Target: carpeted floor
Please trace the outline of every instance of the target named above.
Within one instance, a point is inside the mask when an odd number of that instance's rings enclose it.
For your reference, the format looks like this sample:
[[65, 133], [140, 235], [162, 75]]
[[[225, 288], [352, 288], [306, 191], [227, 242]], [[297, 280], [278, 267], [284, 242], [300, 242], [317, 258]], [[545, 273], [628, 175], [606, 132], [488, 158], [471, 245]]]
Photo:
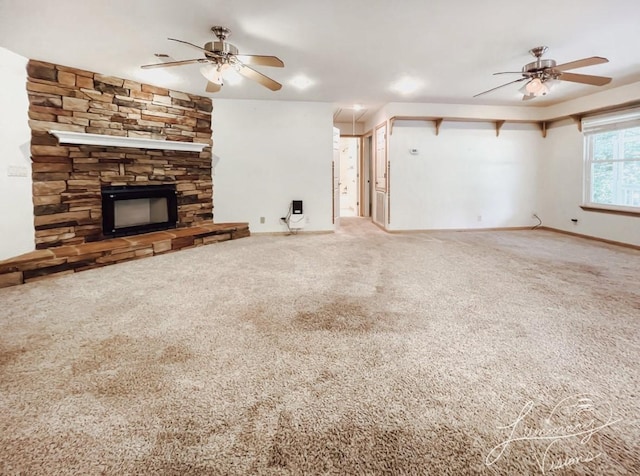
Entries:
[[545, 231], [384, 233], [363, 219], [350, 218], [335, 235], [260, 236], [202, 247], [0, 290], [0, 474], [223, 474], [227, 475], [368, 474], [607, 474], [640, 474], [640, 364], [640, 252]]

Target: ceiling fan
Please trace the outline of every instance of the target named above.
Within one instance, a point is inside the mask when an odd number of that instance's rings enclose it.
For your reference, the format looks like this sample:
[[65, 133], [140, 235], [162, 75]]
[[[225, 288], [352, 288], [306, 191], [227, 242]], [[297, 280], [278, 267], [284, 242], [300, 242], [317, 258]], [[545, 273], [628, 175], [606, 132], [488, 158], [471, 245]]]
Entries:
[[565, 71], [609, 62], [606, 58], [595, 56], [581, 59], [558, 65], [551, 59], [542, 59], [543, 54], [549, 49], [545, 46], [539, 46], [528, 51], [536, 60], [523, 66], [521, 71], [517, 72], [513, 71], [493, 73], [494, 75], [509, 74], [521, 74], [522, 78], [512, 81], [474, 95], [474, 98], [496, 90], [508, 85], [528, 80], [527, 84], [519, 90], [523, 93], [523, 100], [528, 100], [545, 95], [549, 92], [549, 87], [552, 81], [557, 80], [600, 86], [608, 84], [613, 79], [608, 77], [571, 73]]
[[225, 41], [230, 33], [230, 29], [219, 26], [214, 26], [210, 29], [217, 37], [218, 41], [207, 42], [203, 48], [187, 41], [171, 38], [167, 39], [191, 46], [203, 52], [205, 57], [187, 60], [166, 62], [140, 66], [144, 69], [159, 68], [198, 63], [203, 65], [200, 69], [201, 74], [208, 80], [206, 91], [212, 93], [219, 91], [223, 84], [223, 73], [228, 69], [232, 68], [241, 75], [258, 83], [273, 91], [281, 89], [282, 85], [274, 80], [246, 65], [253, 65], [277, 67], [284, 67], [283, 61], [274, 56], [254, 55], [240, 55], [236, 46]]

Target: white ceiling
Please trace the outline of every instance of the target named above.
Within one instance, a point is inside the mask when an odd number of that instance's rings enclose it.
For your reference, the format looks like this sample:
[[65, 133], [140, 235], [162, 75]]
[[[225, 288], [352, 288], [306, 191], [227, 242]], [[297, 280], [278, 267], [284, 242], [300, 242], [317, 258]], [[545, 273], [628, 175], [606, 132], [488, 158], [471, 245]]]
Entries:
[[[23, 56], [204, 95], [205, 82], [197, 64], [157, 70], [140, 70], [139, 65], [158, 62], [153, 53], [166, 53], [176, 60], [200, 57], [198, 50], [167, 40], [168, 36], [201, 45], [214, 39], [209, 27], [220, 24], [233, 30], [229, 39], [242, 53], [274, 55], [285, 61], [285, 69], [255, 67], [285, 85], [276, 93], [248, 80], [236, 86], [228, 84], [212, 97], [330, 102], [353, 118], [348, 106], [358, 102], [370, 112], [388, 102], [426, 102], [544, 106], [640, 80], [640, 0], [535, 0], [527, 3], [514, 0], [309, 0], [123, 0], [96, 1], [78, 0], [0, 0], [0, 45]], [[532, 59], [527, 50], [538, 45], [550, 46], [546, 57], [562, 63], [590, 56], [606, 56], [611, 62], [573, 71], [614, 77], [612, 83], [600, 88], [565, 82], [557, 83], [549, 96], [522, 103], [518, 83], [476, 99], [471, 96], [520, 76], [491, 76], [495, 71], [517, 71]], [[423, 83], [421, 89], [407, 96], [391, 90], [391, 84], [407, 75]], [[313, 80], [313, 85], [302, 92], [288, 83], [300, 73]]]

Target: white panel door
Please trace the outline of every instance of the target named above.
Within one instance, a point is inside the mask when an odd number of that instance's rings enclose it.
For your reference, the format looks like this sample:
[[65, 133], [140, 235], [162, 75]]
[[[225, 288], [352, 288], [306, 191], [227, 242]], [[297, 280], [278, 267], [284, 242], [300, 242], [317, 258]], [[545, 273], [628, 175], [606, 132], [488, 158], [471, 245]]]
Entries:
[[373, 218], [375, 222], [384, 227], [386, 223], [387, 219], [388, 182], [387, 171], [388, 164], [387, 159], [387, 128], [385, 122], [376, 128], [374, 133], [375, 183], [375, 199], [373, 203], [374, 208], [373, 213]]
[[382, 124], [375, 130], [375, 178], [376, 176], [375, 184], [376, 190], [382, 191], [386, 191], [387, 185], [386, 175], [387, 161], [386, 125], [387, 124]]

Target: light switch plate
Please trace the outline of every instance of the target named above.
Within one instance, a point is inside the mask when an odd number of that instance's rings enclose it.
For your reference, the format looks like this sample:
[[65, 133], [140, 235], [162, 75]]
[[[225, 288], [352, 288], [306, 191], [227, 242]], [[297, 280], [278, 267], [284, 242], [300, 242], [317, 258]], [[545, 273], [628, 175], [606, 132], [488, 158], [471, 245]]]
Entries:
[[28, 167], [24, 166], [20, 166], [10, 165], [7, 168], [7, 176], [20, 177], [27, 177], [28, 175]]

